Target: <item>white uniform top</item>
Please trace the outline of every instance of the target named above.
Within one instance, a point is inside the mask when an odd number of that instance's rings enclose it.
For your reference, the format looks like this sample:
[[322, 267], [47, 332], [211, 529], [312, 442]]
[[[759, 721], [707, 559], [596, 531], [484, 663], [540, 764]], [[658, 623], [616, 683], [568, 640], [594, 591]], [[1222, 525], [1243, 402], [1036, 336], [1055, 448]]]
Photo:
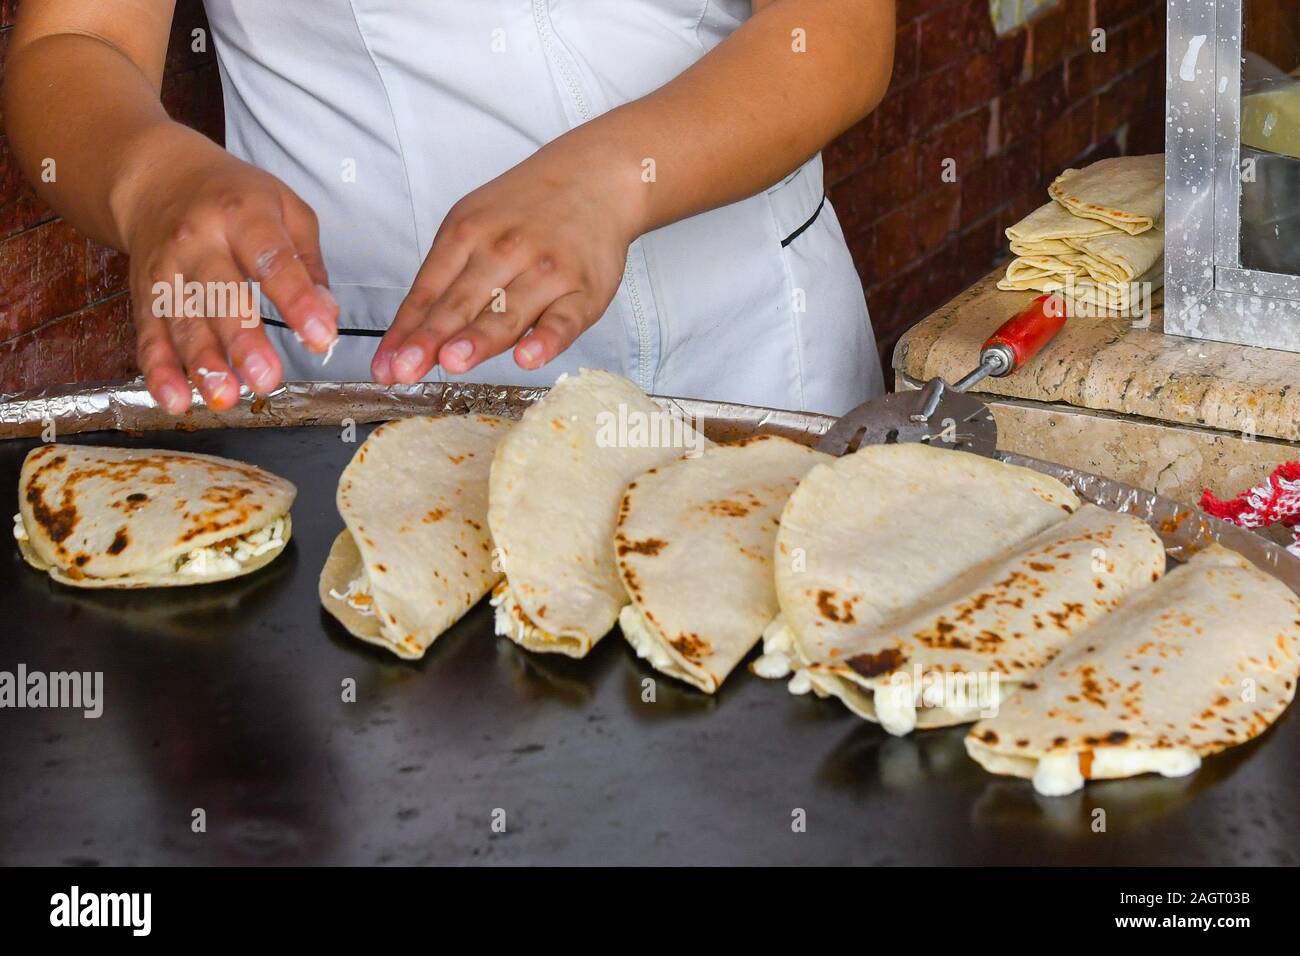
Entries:
[[[678, 75], [737, 28], [751, 12], [746, 0], [206, 0], [224, 87], [227, 146], [232, 153], [276, 175], [313, 207], [320, 219], [323, 251], [344, 334], [329, 365], [281, 340], [287, 378], [367, 381], [374, 348], [396, 313], [448, 209], [462, 197], [532, 155], [543, 144], [612, 108], [647, 94]], [[649, 233], [631, 245], [621, 288], [604, 316], [559, 358], [535, 372], [519, 369], [508, 351], [460, 377], [435, 368], [429, 377], [525, 385], [549, 385], [560, 372], [596, 366], [623, 374], [649, 392], [838, 413], [881, 391], [882, 377], [859, 278], [823, 189], [821, 157], [816, 157], [780, 184], [756, 196]], [[286, 339], [269, 304], [265, 306], [273, 339]]]

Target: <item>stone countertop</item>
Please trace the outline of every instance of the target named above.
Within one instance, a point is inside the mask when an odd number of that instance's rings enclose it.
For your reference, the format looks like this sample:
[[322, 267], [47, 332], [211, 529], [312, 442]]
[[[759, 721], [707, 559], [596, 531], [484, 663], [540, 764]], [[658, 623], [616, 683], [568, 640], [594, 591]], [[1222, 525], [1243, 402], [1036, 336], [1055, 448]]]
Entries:
[[[1300, 440], [1300, 354], [1163, 335], [1163, 317], [1158, 294], [1149, 322], [1128, 317], [1074, 317], [1032, 363], [1008, 377], [986, 379], [977, 388], [983, 394], [1028, 399], [1291, 441]], [[1025, 308], [1040, 292], [1001, 292], [995, 285], [1006, 269], [1001, 267], [908, 331], [894, 350], [894, 369], [913, 379], [925, 380], [939, 375], [953, 382], [977, 365], [980, 346], [1003, 321]]]

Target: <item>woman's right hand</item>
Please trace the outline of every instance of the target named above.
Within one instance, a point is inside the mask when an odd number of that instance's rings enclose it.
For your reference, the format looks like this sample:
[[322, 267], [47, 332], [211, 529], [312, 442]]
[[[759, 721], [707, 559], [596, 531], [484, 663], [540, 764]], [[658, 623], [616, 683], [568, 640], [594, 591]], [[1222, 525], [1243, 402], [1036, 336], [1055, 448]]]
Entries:
[[[266, 394], [279, 386], [284, 368], [257, 314], [237, 307], [248, 299], [246, 287], [225, 285], [253, 280], [312, 352], [327, 352], [337, 337], [338, 306], [330, 293], [319, 244], [317, 218], [309, 206], [277, 178], [237, 159], [213, 144], [185, 138], [149, 154], [148, 169], [135, 177], [140, 183], [127, 189], [118, 210], [130, 260], [130, 286], [139, 365], [151, 394], [169, 414], [182, 414], [191, 404], [191, 380], [212, 410], [227, 410], [239, 400], [238, 375], [255, 393]], [[219, 294], [205, 297], [203, 310], [227, 313], [196, 315], [171, 293], [194, 281]], [[233, 307], [222, 309], [221, 290], [237, 290], [223, 301]]]

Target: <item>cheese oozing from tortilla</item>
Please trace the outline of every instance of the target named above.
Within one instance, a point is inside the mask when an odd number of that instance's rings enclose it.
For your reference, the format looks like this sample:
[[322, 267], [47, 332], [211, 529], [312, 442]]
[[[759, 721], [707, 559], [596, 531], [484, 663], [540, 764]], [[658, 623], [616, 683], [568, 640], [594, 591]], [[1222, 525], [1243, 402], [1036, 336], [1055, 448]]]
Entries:
[[[193, 549], [178, 557], [157, 566], [145, 573], [177, 574], [197, 576], [238, 572], [249, 560], [284, 547], [285, 518], [282, 516], [264, 527], [210, 546]], [[16, 540], [24, 541], [30, 540], [20, 513], [14, 515], [13, 533]]]
[[689, 679], [689, 675], [679, 667], [646, 622], [644, 617], [634, 605], [628, 604], [621, 609], [619, 617], [619, 626], [637, 654], [639, 658], [646, 660], [656, 669], [678, 678]]
[[175, 560], [174, 569], [176, 573], [188, 575], [200, 575], [236, 572], [246, 563], [254, 558], [284, 547], [285, 518], [280, 517], [267, 526], [230, 540], [206, 547], [193, 549]]
[[1129, 777], [1154, 772], [1166, 777], [1181, 777], [1196, 771], [1201, 765], [1200, 756], [1188, 748], [1139, 749], [1120, 747], [1104, 747], [1092, 750], [1088, 775], [1084, 777], [1078, 752], [1049, 754], [1039, 758], [1033, 772], [1032, 781], [1035, 791], [1046, 796], [1067, 795], [1083, 788], [1086, 779], [1109, 779]]
[[887, 732], [902, 737], [918, 727], [918, 711], [945, 714], [960, 723], [978, 720], [1016, 690], [1019, 683], [1002, 677], [990, 687], [990, 700], [960, 706], [946, 701], [939, 681], [923, 688], [920, 702], [910, 684], [880, 683], [861, 683], [826, 671], [810, 672], [800, 659], [793, 632], [779, 613], [763, 632], [763, 655], [754, 661], [751, 670], [759, 677], [777, 680], [793, 673], [787, 686], [790, 693], [800, 696], [814, 691], [819, 697], [835, 696], [858, 715], [881, 724]]
[[813, 692], [820, 698], [830, 696], [827, 690], [815, 683], [807, 671], [799, 666], [798, 653], [795, 647], [793, 633], [786, 623], [783, 615], [779, 612], [763, 631], [763, 652], [750, 666], [751, 672], [764, 679], [780, 679], [790, 676], [786, 689], [793, 695], [800, 696]]
[[529, 650], [556, 651], [577, 657], [582, 656], [585, 652], [582, 642], [572, 636], [554, 634], [539, 627], [528, 617], [510, 589], [508, 579], [500, 582], [493, 588], [490, 603], [494, 610], [494, 630], [497, 635], [505, 636]]
[[331, 588], [328, 593], [333, 598], [346, 604], [352, 609], [363, 616], [370, 617], [375, 615], [374, 603], [369, 576], [363, 567], [361, 574], [350, 582], [344, 592], [339, 592]]
[[786, 623], [782, 614], [778, 613], [764, 630], [762, 637], [763, 652], [753, 663], [751, 669], [754, 674], [765, 679], [778, 679], [786, 677], [795, 667], [795, 651], [792, 632]]
[[627, 604], [620, 610], [619, 625], [624, 635], [639, 657], [647, 662], [658, 671], [702, 689], [709, 693], [717, 689], [717, 684], [704, 671], [696, 672], [685, 668], [670, 654], [660, 633], [647, 622], [643, 614], [635, 604]]

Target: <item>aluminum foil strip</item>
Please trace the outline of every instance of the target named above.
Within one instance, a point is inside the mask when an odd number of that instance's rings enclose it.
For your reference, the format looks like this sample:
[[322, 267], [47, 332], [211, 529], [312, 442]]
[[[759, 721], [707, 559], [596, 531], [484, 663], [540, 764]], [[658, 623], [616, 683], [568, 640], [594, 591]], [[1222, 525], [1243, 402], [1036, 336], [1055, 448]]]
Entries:
[[[38, 436], [52, 423], [56, 435], [96, 431], [145, 432], [149, 431], [273, 427], [372, 422], [419, 414], [476, 413], [515, 418], [544, 395], [547, 389], [464, 383], [429, 383], [391, 387], [370, 383], [309, 382], [287, 384], [265, 399], [246, 395], [235, 408], [218, 415], [197, 404], [180, 420], [160, 410], [139, 380], [121, 386], [69, 387], [23, 394], [0, 402], [0, 439]], [[1016, 454], [999, 452], [1000, 460], [1034, 469], [1063, 481], [1084, 499], [1112, 511], [1135, 514], [1157, 531], [1172, 559], [1183, 560], [1214, 541], [1233, 549], [1300, 595], [1300, 560], [1262, 536], [1211, 517], [1162, 496], [1080, 470]], [[832, 425], [834, 418], [816, 413], [775, 410], [737, 404], [657, 396], [655, 401], [686, 416], [713, 440], [726, 441], [760, 433], [778, 434], [811, 446]]]
[[1071, 488], [1082, 498], [1108, 510], [1135, 515], [1150, 525], [1164, 543], [1167, 554], [1175, 560], [1183, 561], [1214, 542], [1237, 552], [1261, 569], [1282, 581], [1300, 596], [1300, 560], [1281, 546], [1251, 531], [1231, 524], [1157, 494], [1077, 469], [1021, 455], [998, 451], [997, 458], [1008, 463], [1030, 468], [1058, 479]]
[[65, 386], [20, 394], [0, 402], [0, 438], [37, 436], [52, 422], [57, 433], [66, 434], [103, 430], [146, 431], [273, 427], [339, 423], [346, 419], [362, 423], [418, 414], [445, 413], [480, 413], [517, 417], [521, 410], [545, 394], [545, 389], [461, 383], [424, 383], [408, 386], [383, 386], [373, 383], [305, 382], [287, 383], [269, 396], [257, 397], [245, 391], [236, 407], [217, 414], [206, 408], [195, 390], [191, 409], [178, 418], [159, 409], [140, 379], [122, 385], [89, 387]]
[[[487, 414], [516, 419], [547, 392], [546, 388], [467, 383], [422, 383], [406, 386], [385, 386], [370, 382], [289, 382], [266, 397], [257, 397], [245, 391], [236, 407], [218, 414], [204, 407], [196, 390], [191, 409], [178, 418], [161, 411], [139, 378], [121, 386], [65, 386], [0, 397], [0, 439], [39, 436], [52, 423], [56, 435], [112, 430], [130, 432], [272, 427], [371, 422], [421, 414]], [[814, 443], [833, 420], [826, 416], [717, 402], [656, 396], [656, 401], [696, 422], [714, 440], [745, 437], [758, 431], [780, 434], [806, 444]]]

